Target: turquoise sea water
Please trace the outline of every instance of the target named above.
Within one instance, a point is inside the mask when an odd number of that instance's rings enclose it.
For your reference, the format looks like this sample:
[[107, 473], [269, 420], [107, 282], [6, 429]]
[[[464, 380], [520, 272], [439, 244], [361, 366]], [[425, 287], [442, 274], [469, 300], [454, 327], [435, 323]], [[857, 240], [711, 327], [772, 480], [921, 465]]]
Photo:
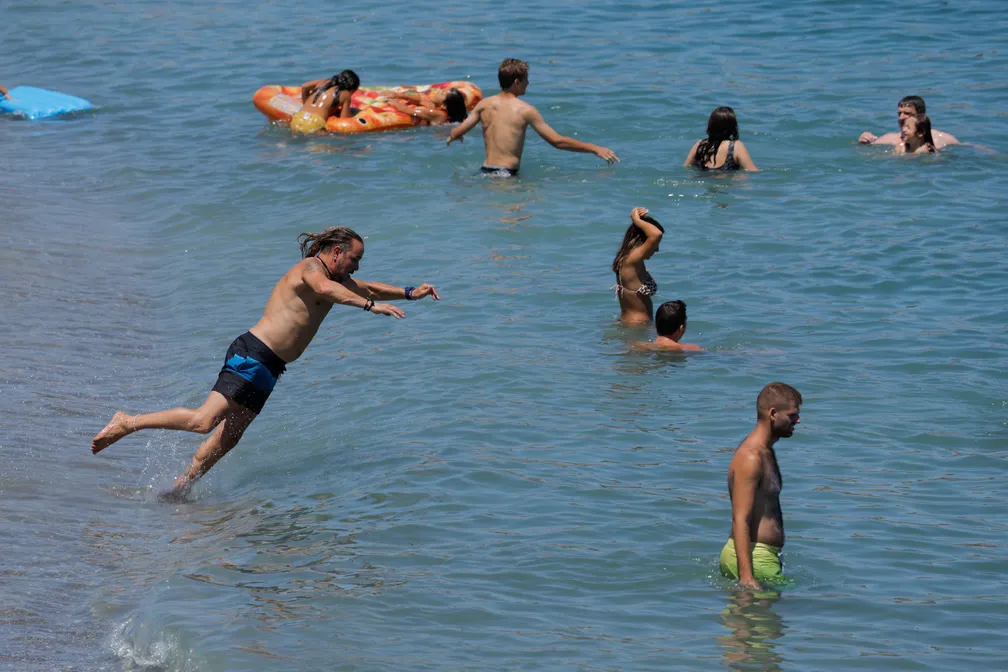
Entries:
[[[0, 668], [16, 670], [477, 670], [987, 670], [1002, 667], [1008, 628], [1006, 310], [1008, 47], [1001, 3], [756, 3], [748, 6], [600, 3], [358, 5], [141, 2], [13, 2], [5, 5], [0, 83], [41, 86], [89, 98], [97, 112], [42, 123], [0, 119], [0, 194], [3, 363], [0, 367], [0, 539]], [[436, 283], [444, 300], [407, 305], [404, 322], [336, 308], [303, 358], [290, 366], [260, 418], [184, 504], [161, 504], [155, 496], [188, 463], [200, 437], [161, 431], [131, 436], [94, 458], [87, 445], [111, 414], [201, 403], [233, 338], [256, 321], [275, 280], [298, 258], [297, 233], [348, 224], [367, 237], [360, 277], [400, 284]], [[294, 139], [255, 112], [250, 95], [264, 83], [297, 83], [351, 66], [366, 84], [422, 83], [467, 77], [493, 94], [497, 64], [510, 55], [531, 63], [528, 99], [559, 132], [610, 147], [624, 160], [611, 168], [591, 156], [558, 152], [530, 134], [519, 180], [481, 179], [479, 132], [446, 149], [444, 128], [352, 137]], [[795, 384], [806, 400], [795, 436], [779, 443], [790, 587], [745, 594], [719, 575], [716, 558], [730, 528], [725, 473], [732, 451], [753, 425], [756, 393], [771, 379]], [[650, 263], [661, 301], [683, 298], [690, 316], [687, 338], [711, 351], [695, 358], [631, 353], [627, 344], [651, 333], [619, 328], [609, 266], [634, 205], [647, 206], [668, 232]], [[909, 93], [924, 95], [935, 127], [983, 147], [955, 147], [935, 157], [899, 157], [854, 143], [860, 132], [896, 130], [896, 100]], [[714, 106], [732, 104], [760, 174], [707, 176], [679, 167]]]

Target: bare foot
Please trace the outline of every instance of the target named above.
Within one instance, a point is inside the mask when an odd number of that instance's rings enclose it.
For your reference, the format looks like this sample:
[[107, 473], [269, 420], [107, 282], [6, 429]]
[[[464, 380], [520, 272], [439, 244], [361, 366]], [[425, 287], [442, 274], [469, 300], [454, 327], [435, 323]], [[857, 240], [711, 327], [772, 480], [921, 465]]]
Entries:
[[157, 500], [163, 503], [177, 503], [184, 502], [190, 490], [190, 485], [187, 484], [182, 486], [176, 486], [169, 490], [159, 493]]
[[133, 433], [135, 425], [135, 418], [122, 412], [116, 412], [106, 426], [93, 438], [91, 446], [92, 453], [96, 454], [105, 448], [127, 435]]
[[180, 502], [184, 501], [192, 487], [193, 481], [184, 474], [177, 478], [172, 489], [160, 493], [158, 497], [158, 501], [165, 502]]

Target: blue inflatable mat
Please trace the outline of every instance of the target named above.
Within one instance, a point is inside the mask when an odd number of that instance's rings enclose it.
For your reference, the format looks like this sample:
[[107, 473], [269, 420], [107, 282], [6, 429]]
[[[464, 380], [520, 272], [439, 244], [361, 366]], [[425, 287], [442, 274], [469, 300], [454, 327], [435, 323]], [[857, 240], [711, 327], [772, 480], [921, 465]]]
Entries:
[[18, 86], [9, 90], [9, 96], [0, 100], [0, 112], [22, 117], [33, 120], [55, 116], [66, 113], [92, 109], [92, 104], [85, 99], [58, 92], [27, 86]]

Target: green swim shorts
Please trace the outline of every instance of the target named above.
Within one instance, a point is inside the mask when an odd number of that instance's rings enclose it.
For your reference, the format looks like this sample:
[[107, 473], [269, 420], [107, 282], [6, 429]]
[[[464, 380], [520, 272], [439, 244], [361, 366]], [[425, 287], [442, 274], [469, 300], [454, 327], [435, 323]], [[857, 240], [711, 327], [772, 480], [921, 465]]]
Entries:
[[[754, 578], [759, 581], [775, 583], [782, 583], [786, 581], [783, 575], [782, 564], [779, 557], [780, 548], [761, 543], [754, 543], [752, 547], [752, 562]], [[735, 580], [739, 579], [737, 558], [734, 540], [730, 537], [722, 550], [720, 556], [720, 569], [725, 576]]]

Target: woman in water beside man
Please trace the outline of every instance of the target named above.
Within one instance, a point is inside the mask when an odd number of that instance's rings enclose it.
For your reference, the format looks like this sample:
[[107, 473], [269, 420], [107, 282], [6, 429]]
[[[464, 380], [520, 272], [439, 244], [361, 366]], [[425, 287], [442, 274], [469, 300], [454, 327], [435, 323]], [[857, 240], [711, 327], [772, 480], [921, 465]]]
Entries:
[[900, 144], [896, 146], [895, 153], [900, 154], [938, 153], [933, 136], [930, 118], [926, 115], [909, 116], [904, 122], [900, 132]]
[[[644, 262], [652, 257], [659, 249], [664, 230], [660, 224], [648, 215], [648, 209], [636, 206], [630, 213], [631, 221], [611, 267], [616, 276], [616, 283], [613, 288], [621, 308], [621, 323], [627, 326], [638, 326], [650, 324], [654, 312], [652, 298], [657, 292], [657, 284], [647, 270]], [[678, 342], [686, 330], [686, 304], [681, 301], [670, 301], [661, 305], [655, 317], [657, 339], [648, 343], [634, 343], [635, 349], [681, 351], [702, 351], [699, 346]]]

